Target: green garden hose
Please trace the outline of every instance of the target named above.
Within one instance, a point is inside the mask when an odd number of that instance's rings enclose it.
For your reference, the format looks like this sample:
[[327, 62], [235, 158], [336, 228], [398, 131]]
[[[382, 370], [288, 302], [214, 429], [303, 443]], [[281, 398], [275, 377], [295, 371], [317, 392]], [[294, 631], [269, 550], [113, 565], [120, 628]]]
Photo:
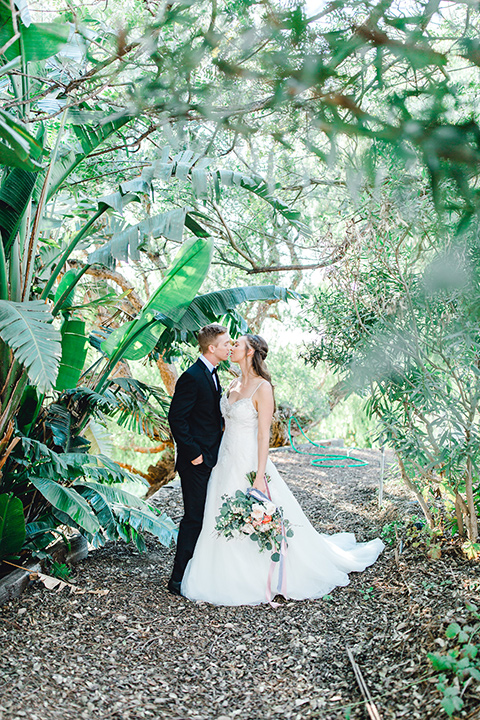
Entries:
[[313, 457], [311, 464], [316, 467], [333, 468], [358, 467], [369, 465], [367, 461], [353, 457], [348, 457], [344, 455], [337, 455], [329, 454], [317, 451], [315, 452], [310, 452], [299, 450], [295, 445], [292, 437], [291, 428], [292, 422], [295, 422], [303, 436], [310, 444], [317, 448], [324, 447], [313, 441], [305, 434], [297, 418], [293, 415], [288, 422], [288, 434], [291, 447], [296, 453], [309, 455]]

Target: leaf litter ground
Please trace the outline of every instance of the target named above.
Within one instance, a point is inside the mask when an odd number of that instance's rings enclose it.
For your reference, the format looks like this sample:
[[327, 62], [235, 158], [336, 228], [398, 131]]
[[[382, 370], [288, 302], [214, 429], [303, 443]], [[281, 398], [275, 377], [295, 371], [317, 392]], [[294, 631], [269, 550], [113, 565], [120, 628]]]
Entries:
[[[174, 597], [165, 591], [174, 549], [166, 549], [151, 539], [144, 555], [127, 545], [110, 545], [95, 551], [72, 571], [77, 592], [53, 592], [34, 582], [20, 598], [0, 608], [1, 663], [0, 680], [0, 720], [140, 719], [205, 720], [359, 719], [368, 717], [345, 648], [351, 649], [382, 718], [446, 718], [427, 655], [443, 646], [447, 624], [465, 618], [465, 602], [480, 602], [479, 564], [465, 560], [455, 545], [447, 546], [438, 560], [428, 560], [424, 547], [389, 545], [374, 566], [360, 574], [352, 573], [350, 586], [336, 589], [323, 600], [283, 603], [277, 610], [268, 606], [225, 608]], [[385, 524], [419, 512], [418, 506], [396, 478], [393, 463], [387, 473], [383, 509], [377, 507], [379, 453], [373, 450], [355, 451], [370, 462], [367, 467], [327, 469], [311, 467], [309, 459], [282, 448], [273, 453], [274, 460], [316, 528], [322, 532], [354, 531], [360, 541], [377, 536]], [[153, 499], [177, 521], [182, 514], [179, 488], [166, 486]], [[480, 719], [480, 688], [470, 685], [464, 695], [465, 707], [455, 717]]]

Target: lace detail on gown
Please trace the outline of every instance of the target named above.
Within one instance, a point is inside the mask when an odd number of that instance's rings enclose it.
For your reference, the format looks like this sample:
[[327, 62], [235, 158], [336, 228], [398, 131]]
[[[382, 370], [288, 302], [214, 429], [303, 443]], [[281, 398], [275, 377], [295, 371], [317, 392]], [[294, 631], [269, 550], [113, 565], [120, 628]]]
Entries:
[[[258, 546], [247, 537], [229, 540], [216, 534], [215, 525], [223, 495], [232, 495], [239, 489], [246, 491], [248, 487], [247, 473], [257, 468], [257, 413], [252, 400], [252, 396], [230, 403], [225, 394], [221, 399], [221, 410], [226, 422], [217, 464], [212, 472], [208, 486], [203, 525], [193, 556], [188, 565], [182, 583], [182, 594], [193, 600], [200, 600], [219, 605], [261, 604], [266, 602], [266, 589], [270, 560], [270, 553], [259, 553]], [[379, 538], [367, 543], [356, 543], [354, 533], [341, 533], [328, 536], [317, 532], [308, 520], [297, 501], [269, 458], [266, 470], [271, 479], [269, 487], [273, 502], [282, 508], [294, 531], [294, 536], [289, 540], [286, 561], [287, 595], [291, 599], [321, 598], [335, 587], [348, 585], [348, 572], [362, 571], [376, 560], [384, 546]]]

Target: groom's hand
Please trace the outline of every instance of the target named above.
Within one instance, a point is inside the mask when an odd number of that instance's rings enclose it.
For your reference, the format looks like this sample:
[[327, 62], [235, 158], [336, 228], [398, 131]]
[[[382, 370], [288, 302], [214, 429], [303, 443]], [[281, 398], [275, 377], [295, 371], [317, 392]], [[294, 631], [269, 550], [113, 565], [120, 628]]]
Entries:
[[196, 465], [203, 463], [203, 455], [201, 455], [191, 461], [191, 464]]

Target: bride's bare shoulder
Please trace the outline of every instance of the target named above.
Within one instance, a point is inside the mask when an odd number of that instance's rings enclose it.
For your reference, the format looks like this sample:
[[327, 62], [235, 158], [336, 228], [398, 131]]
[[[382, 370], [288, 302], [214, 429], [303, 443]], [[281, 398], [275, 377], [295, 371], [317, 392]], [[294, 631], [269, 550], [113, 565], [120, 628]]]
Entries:
[[264, 381], [260, 382], [255, 391], [255, 395], [261, 400], [264, 400], [273, 398], [273, 387], [271, 383], [267, 380], [262, 380]]

